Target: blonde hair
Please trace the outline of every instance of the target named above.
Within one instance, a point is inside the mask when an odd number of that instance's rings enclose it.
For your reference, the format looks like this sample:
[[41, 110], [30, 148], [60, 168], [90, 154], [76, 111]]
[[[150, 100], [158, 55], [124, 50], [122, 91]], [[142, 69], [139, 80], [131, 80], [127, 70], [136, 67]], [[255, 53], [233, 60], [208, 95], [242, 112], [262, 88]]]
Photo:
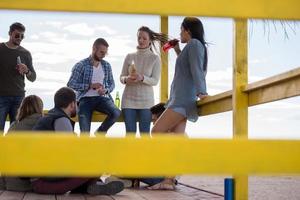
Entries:
[[25, 97], [21, 103], [20, 108], [19, 106], [18, 112], [16, 118], [17, 121], [20, 121], [28, 116], [29, 116], [36, 113], [41, 114], [43, 113], [43, 103], [41, 99], [41, 98], [35, 95], [30, 95], [26, 97]]

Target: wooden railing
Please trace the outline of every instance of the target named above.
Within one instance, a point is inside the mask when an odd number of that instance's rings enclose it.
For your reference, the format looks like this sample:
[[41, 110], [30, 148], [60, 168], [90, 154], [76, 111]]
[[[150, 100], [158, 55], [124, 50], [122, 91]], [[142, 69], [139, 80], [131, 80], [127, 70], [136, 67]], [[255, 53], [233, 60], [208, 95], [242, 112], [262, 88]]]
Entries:
[[[247, 19], [254, 18], [300, 20], [300, 0], [275, 1], [263, 0], [168, 0], [160, 1], [138, 0], [23, 0], [0, 0], [0, 9], [88, 12], [141, 14], [156, 14], [161, 16], [161, 30], [166, 33], [168, 29], [168, 15], [229, 17], [234, 19], [233, 62], [233, 89], [198, 102], [200, 116], [233, 110], [233, 140], [190, 140], [186, 138], [169, 137], [145, 138], [137, 140], [133, 138], [111, 139], [99, 137], [95, 138], [80, 137], [80, 139], [68, 136], [50, 135], [11, 136], [0, 138], [0, 172], [12, 175], [97, 175], [103, 172], [117, 173], [127, 175], [172, 175], [186, 173], [229, 173], [234, 175], [235, 180], [235, 199], [240, 200], [248, 199], [248, 174], [279, 174], [283, 173], [300, 174], [300, 146], [298, 141], [248, 140], [248, 107], [300, 95], [300, 68], [254, 83], [248, 84], [248, 50]], [[165, 101], [168, 97], [168, 74], [167, 55], [162, 53], [161, 101]], [[95, 113], [92, 120], [103, 121], [103, 115]]]

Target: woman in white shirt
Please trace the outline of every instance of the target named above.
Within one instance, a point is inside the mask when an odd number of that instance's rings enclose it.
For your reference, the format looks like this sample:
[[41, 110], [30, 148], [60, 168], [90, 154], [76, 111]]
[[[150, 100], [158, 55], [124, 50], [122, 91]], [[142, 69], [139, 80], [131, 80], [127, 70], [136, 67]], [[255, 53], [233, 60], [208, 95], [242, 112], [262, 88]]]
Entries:
[[160, 77], [161, 64], [159, 56], [153, 52], [153, 48], [155, 48], [155, 41], [163, 43], [167, 42], [167, 36], [161, 33], [156, 33], [147, 27], [143, 26], [138, 29], [137, 38], [138, 44], [136, 52], [127, 55], [124, 61], [122, 72], [120, 78], [121, 83], [125, 84], [125, 88], [122, 97], [122, 102], [121, 106], [124, 117], [126, 129], [126, 133], [136, 133], [136, 125], [139, 121], [139, 129], [140, 133], [150, 133], [151, 115], [150, 109], [154, 104], [154, 95], [153, 86], [157, 85]]

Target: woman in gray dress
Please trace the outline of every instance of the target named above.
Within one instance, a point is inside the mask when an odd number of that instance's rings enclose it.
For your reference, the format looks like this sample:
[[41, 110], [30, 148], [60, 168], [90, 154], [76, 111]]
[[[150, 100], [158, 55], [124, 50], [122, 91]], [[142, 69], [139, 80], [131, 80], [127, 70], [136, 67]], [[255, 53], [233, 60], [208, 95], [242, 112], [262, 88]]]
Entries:
[[[166, 104], [166, 109], [159, 119], [157, 120], [152, 129], [152, 133], [159, 132], [163, 132], [184, 133], [187, 120], [194, 122], [198, 120], [198, 111], [196, 102], [198, 98], [202, 99], [207, 96], [206, 85], [206, 80], [205, 80], [207, 69], [207, 52], [206, 43], [204, 39], [204, 31], [202, 23], [198, 18], [192, 17], [185, 17], [181, 25], [181, 30], [180, 37], [181, 43], [186, 43], [186, 45], [182, 51], [179, 49], [179, 45], [175, 46], [175, 50], [178, 55], [175, 66], [175, 72], [171, 88], [170, 97]], [[174, 179], [168, 178], [158, 185], [153, 187], [153, 189], [172, 189], [174, 185]]]

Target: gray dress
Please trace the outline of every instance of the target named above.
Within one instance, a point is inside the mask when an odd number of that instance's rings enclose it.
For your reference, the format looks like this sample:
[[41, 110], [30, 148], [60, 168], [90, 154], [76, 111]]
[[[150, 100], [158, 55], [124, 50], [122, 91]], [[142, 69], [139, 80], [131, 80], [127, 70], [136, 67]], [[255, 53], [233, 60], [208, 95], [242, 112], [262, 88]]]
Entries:
[[175, 111], [185, 116], [188, 120], [193, 122], [197, 121], [198, 117], [198, 112], [196, 103], [197, 99], [197, 94], [207, 94], [206, 87], [206, 79], [205, 81], [206, 71], [202, 68], [204, 68], [204, 57], [205, 51], [204, 47], [200, 41], [196, 39], [191, 39], [187, 44], [180, 54], [178, 55], [175, 66], [175, 72], [173, 80], [171, 87], [170, 97], [165, 107]]

